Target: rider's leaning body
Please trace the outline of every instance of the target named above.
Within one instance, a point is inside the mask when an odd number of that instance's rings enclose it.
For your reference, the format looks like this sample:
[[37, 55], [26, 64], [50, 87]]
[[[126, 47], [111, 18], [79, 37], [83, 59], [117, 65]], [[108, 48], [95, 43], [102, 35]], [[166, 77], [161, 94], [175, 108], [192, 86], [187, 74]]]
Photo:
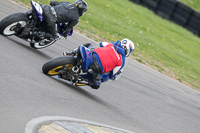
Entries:
[[62, 23], [63, 25], [62, 29], [64, 30], [62, 32], [64, 37], [67, 37], [69, 33], [72, 29], [79, 21], [79, 17], [80, 17], [87, 11], [88, 7], [87, 3], [83, 0], [77, 0], [73, 3], [65, 2], [60, 2], [52, 1], [50, 2], [50, 6], [41, 4], [41, 6], [43, 10], [43, 14], [45, 22], [46, 25], [48, 30], [48, 34], [40, 33], [38, 34], [42, 34], [44, 36], [45, 36], [50, 39], [54, 39], [60, 37], [58, 36], [57, 25], [55, 24], [59, 23]]
[[[118, 79], [122, 73], [123, 69], [125, 65], [126, 60], [125, 58], [129, 56], [134, 50], [134, 43], [130, 40], [126, 38], [121, 41], [118, 41], [114, 43], [113, 42], [107, 43], [109, 42], [101, 42], [99, 47], [95, 49], [90, 50], [92, 54], [91, 55], [93, 56], [86, 56], [85, 60], [89, 60], [84, 62], [86, 64], [82, 64], [82, 67], [84, 71], [88, 71], [90, 69], [92, 70], [90, 74], [91, 74], [91, 79], [89, 79], [89, 86], [90, 86], [95, 89], [98, 89], [103, 81], [104, 82], [105, 82], [109, 80], [109, 79], [114, 80]], [[88, 65], [87, 66], [86, 62], [92, 62]], [[85, 55], [89, 54], [87, 53], [87, 51]], [[81, 49], [80, 46], [79, 49]]]

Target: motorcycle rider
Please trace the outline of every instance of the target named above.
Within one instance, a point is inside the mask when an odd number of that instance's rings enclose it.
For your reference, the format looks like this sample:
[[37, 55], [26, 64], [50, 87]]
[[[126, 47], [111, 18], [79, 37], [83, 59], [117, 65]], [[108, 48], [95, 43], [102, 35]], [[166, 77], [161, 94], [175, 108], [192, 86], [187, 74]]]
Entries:
[[[102, 42], [100, 43], [100, 47], [95, 49], [91, 50], [93, 62], [93, 63], [87, 68], [92, 70], [91, 77], [93, 78], [89, 79], [89, 86], [95, 89], [98, 89], [100, 86], [101, 82], [105, 82], [109, 79], [116, 80], [119, 78], [122, 73], [125, 63], [125, 57], [128, 57], [134, 50], [134, 43], [130, 40], [126, 38], [121, 41], [118, 41], [114, 43], [113, 42], [107, 43], [109, 42]], [[68, 52], [62, 53], [65, 55], [67, 55], [75, 53], [75, 51], [70, 51], [72, 52]], [[88, 43], [85, 45], [84, 46], [88, 47], [91, 45]], [[104, 80], [101, 79], [101, 76], [104, 76]]]
[[79, 17], [80, 17], [87, 11], [88, 7], [87, 3], [83, 0], [77, 0], [73, 3], [65, 2], [60, 2], [52, 1], [50, 2], [50, 6], [48, 5], [41, 5], [41, 6], [43, 10], [43, 14], [48, 31], [51, 34], [46, 34], [43, 32], [41, 32], [37, 35], [40, 37], [45, 37], [49, 39], [49, 40], [53, 40], [59, 38], [59, 35], [57, 31], [56, 23], [62, 23], [63, 25], [62, 29], [64, 29], [62, 32], [64, 37], [67, 37], [69, 32], [70, 32], [75, 25], [79, 22]]

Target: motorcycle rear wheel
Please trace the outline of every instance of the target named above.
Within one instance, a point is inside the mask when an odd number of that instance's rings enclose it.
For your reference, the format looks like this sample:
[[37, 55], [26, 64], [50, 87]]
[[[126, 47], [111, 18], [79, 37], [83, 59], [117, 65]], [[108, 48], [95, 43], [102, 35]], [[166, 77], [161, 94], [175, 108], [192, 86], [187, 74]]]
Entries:
[[76, 65], [77, 61], [76, 58], [75, 58], [72, 56], [60, 56], [62, 57], [58, 57], [50, 60], [43, 65], [42, 69], [43, 73], [49, 76], [52, 76], [59, 75], [60, 70], [64, 69], [62, 68], [66, 66], [67, 66], [69, 71], [71, 69], [72, 69], [73, 66]]
[[28, 18], [26, 14], [22, 13], [14, 13], [16, 14], [12, 14], [4, 18], [0, 23], [0, 34], [4, 36], [8, 36], [15, 35], [17, 34], [16, 30], [17, 31], [21, 28], [25, 27], [26, 25], [27, 20], [28, 22]]
[[41, 40], [40, 42], [32, 43], [30, 43], [30, 46], [35, 49], [39, 49], [47, 47], [51, 45], [57, 41], [55, 40], [52, 41], [52, 42], [44, 44], [41, 44]]

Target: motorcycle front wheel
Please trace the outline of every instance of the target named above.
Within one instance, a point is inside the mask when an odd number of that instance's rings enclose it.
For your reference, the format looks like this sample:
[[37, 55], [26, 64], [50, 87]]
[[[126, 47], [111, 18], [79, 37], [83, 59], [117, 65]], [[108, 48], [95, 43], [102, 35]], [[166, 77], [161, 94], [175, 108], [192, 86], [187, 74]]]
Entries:
[[60, 71], [62, 71], [64, 67], [67, 67], [67, 70], [71, 70], [72, 69], [75, 64], [76, 66], [77, 61], [76, 58], [75, 58], [72, 56], [60, 56], [62, 57], [58, 57], [50, 60], [43, 65], [42, 69], [43, 73], [49, 76], [53, 76], [61, 74], [60, 73]]

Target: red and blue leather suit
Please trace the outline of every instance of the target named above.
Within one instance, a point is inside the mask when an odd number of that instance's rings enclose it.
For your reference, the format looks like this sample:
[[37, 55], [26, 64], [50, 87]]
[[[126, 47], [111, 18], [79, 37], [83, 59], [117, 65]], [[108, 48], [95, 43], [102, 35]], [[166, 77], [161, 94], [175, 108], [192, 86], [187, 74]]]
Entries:
[[102, 70], [100, 75], [102, 76], [101, 81], [95, 81], [95, 78], [93, 81], [96, 85], [100, 86], [101, 82], [105, 82], [109, 79], [115, 79], [116, 75], [120, 73], [125, 64], [125, 51], [123, 47], [122, 46], [120, 41], [118, 41], [114, 43], [112, 42], [110, 43], [106, 42], [102, 42], [100, 43], [100, 47], [95, 49], [93, 53], [96, 58], [96, 60], [98, 63], [101, 69]]

